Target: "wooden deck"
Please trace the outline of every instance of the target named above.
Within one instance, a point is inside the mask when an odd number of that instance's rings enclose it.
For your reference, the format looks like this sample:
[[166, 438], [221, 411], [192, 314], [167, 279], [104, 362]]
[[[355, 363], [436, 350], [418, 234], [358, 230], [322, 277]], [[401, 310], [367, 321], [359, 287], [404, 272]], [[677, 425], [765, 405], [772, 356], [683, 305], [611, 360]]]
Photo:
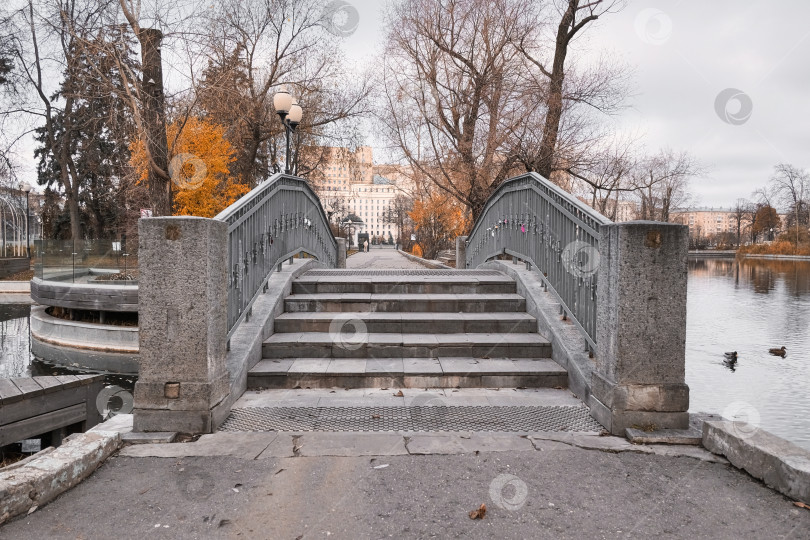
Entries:
[[85, 431], [100, 422], [101, 418], [96, 405], [96, 399], [103, 386], [103, 375], [64, 375], [5, 379], [0, 379], [0, 446], [17, 442], [21, 440], [49, 434], [51, 438], [50, 444], [57, 447], [66, 433], [66, 428], [76, 426], [78, 430]]

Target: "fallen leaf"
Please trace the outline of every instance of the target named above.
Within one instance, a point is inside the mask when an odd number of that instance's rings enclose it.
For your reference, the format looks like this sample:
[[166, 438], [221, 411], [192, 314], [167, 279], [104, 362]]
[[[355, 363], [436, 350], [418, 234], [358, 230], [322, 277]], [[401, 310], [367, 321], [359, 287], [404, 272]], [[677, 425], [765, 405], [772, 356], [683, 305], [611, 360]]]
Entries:
[[275, 473], [273, 474], [276, 475], [280, 473], [286, 469], [282, 468], [280, 469]]
[[405, 397], [401, 389], [400, 391], [393, 395], [396, 397]]
[[796, 500], [793, 504], [798, 507], [810, 510], [810, 505], [807, 504], [803, 502], [797, 501]]
[[376, 466], [372, 467], [375, 469], [381, 469], [386, 468], [390, 465], [388, 464], [384, 464]]
[[226, 525], [230, 524], [230, 520], [226, 519], [221, 519], [218, 524], [218, 527], [222, 527], [225, 525]]
[[553, 389], [561, 390], [565, 389], [561, 386], [557, 386], [553, 387]]
[[37, 507], [39, 506], [35, 505], [28, 510], [27, 515], [29, 515], [36, 511], [39, 508]]
[[376, 414], [371, 416], [372, 419], [379, 419], [380, 417], [380, 415]]
[[478, 509], [469, 512], [469, 517], [474, 520], [479, 519], [484, 519], [486, 512], [486, 504], [482, 503]]

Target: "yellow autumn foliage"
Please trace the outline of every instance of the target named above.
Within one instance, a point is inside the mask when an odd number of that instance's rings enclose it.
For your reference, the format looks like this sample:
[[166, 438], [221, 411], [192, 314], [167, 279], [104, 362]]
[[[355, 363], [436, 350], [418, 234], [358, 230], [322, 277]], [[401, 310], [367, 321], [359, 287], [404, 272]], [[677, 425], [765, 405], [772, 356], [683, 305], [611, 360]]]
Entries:
[[413, 210], [408, 213], [414, 224], [418, 245], [423, 257], [435, 260], [440, 250], [450, 248], [454, 245], [456, 237], [463, 235], [469, 226], [469, 220], [464, 208], [453, 198], [443, 192], [429, 193], [421, 199], [414, 202]]
[[[170, 145], [170, 173], [172, 180], [173, 214], [206, 217], [213, 217], [250, 190], [249, 186], [235, 182], [229, 174], [229, 166], [235, 159], [235, 151], [229, 142], [224, 138], [225, 127], [194, 117], [187, 119], [178, 138], [177, 134], [181, 127], [180, 122], [176, 121], [167, 127], [167, 139]], [[131, 144], [131, 164], [138, 172], [140, 181], [144, 182], [148, 175], [148, 163], [143, 142], [139, 140]]]

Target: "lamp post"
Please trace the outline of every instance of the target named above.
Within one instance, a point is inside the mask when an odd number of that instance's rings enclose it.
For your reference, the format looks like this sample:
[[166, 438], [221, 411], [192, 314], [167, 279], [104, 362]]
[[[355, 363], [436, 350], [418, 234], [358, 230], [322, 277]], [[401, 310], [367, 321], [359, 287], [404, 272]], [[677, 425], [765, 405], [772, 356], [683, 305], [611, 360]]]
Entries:
[[291, 133], [295, 131], [302, 118], [302, 108], [297, 102], [285, 89], [273, 95], [273, 105], [285, 128], [286, 138], [285, 171], [286, 174], [291, 174], [290, 143]]
[[30, 252], [29, 227], [29, 195], [32, 188], [28, 182], [21, 181], [19, 187], [20, 189], [25, 192], [26, 196], [25, 235], [26, 233], [26, 255], [29, 261], [31, 257]]

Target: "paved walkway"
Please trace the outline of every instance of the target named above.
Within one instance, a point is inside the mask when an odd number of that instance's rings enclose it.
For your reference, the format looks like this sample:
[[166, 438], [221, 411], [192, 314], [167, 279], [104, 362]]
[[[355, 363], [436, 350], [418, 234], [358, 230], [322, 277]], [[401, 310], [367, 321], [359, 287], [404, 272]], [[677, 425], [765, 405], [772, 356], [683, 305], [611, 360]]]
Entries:
[[347, 258], [347, 268], [352, 269], [425, 269], [425, 267], [408, 259], [397, 250], [393, 248], [379, 248], [371, 247], [368, 253], [364, 252], [359, 252]]
[[[591, 432], [566, 431], [523, 433], [473, 432], [307, 432], [219, 432], [188, 443], [131, 445], [106, 461], [91, 477], [47, 505], [0, 528], [0, 538], [271, 538], [275, 539], [484, 538], [808, 538], [810, 513], [704, 449], [690, 446], [634, 445], [623, 439]], [[246, 393], [235, 405], [237, 410], [287, 406], [344, 406], [412, 405], [477, 406], [485, 410], [506, 406], [525, 405], [567, 408], [582, 405], [567, 389], [448, 389], [442, 390], [402, 389], [320, 390], [295, 389]], [[484, 520], [471, 520], [468, 513], [486, 504]], [[113, 421], [126, 426], [125, 416]]]
[[[131, 446], [112, 458], [85, 481], [51, 503], [0, 528], [1, 538], [271, 538], [275, 539], [456, 538], [808, 538], [810, 513], [738, 470], [694, 447], [695, 458], [659, 454], [612, 437], [493, 434], [409, 434], [385, 433], [332, 434], [218, 433], [191, 443]], [[487, 509], [483, 520], [472, 520], [467, 514], [484, 503]], [[159, 445], [166, 457], [132, 457], [156, 452]], [[663, 447], [659, 451], [688, 452], [690, 448]]]

